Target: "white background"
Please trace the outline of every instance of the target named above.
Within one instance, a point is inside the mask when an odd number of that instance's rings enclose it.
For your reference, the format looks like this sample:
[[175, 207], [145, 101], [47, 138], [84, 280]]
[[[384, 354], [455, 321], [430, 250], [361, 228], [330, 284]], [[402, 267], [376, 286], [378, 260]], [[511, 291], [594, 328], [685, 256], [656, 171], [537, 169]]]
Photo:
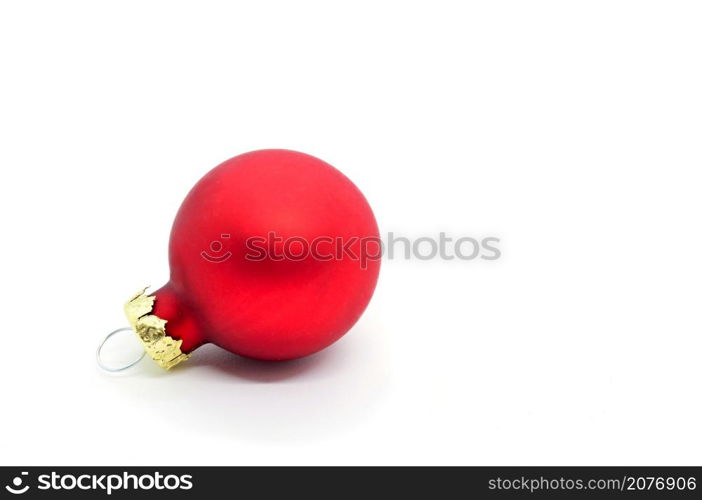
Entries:
[[[700, 464], [701, 434], [702, 175], [702, 7], [699, 2], [657, 1], [256, 2], [90, 1], [3, 2], [0, 8], [0, 185], [2, 292], [0, 462], [5, 465], [121, 464]], [[143, 285], [161, 286], [168, 278], [167, 243], [172, 219], [187, 190], [208, 170], [233, 155], [266, 147], [292, 148], [315, 155], [337, 166], [365, 192], [383, 230], [414, 237], [446, 231], [454, 235], [499, 236], [503, 257], [496, 262], [384, 261], [374, 301], [356, 327], [335, 345], [310, 359], [275, 365], [247, 361], [212, 347], [202, 349], [183, 367], [167, 374], [147, 359], [122, 377], [98, 370], [93, 351], [106, 333], [125, 324], [121, 304]]]

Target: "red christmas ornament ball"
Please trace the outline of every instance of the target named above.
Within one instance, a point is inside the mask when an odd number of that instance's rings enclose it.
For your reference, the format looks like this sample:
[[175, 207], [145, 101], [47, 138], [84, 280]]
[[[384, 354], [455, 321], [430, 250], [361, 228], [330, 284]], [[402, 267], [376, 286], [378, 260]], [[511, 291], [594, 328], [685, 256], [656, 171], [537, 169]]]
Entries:
[[169, 244], [170, 281], [156, 292], [153, 314], [167, 321], [166, 333], [182, 343], [181, 350], [186, 354], [205, 343], [211, 342], [236, 354], [262, 360], [288, 360], [312, 354], [332, 344], [348, 331], [360, 317], [370, 300], [378, 278], [380, 247], [378, 227], [371, 208], [360, 190], [336, 168], [313, 156], [288, 150], [261, 150], [240, 155], [224, 162], [205, 175], [192, 189], [183, 202], [174, 221]]

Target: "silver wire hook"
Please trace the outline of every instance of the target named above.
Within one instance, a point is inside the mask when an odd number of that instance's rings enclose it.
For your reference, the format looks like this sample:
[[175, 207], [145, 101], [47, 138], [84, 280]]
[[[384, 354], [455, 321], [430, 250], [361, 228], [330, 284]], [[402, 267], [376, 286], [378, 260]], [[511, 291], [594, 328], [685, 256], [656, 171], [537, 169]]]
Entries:
[[109, 367], [104, 364], [101, 358], [101, 352], [103, 347], [108, 340], [114, 335], [120, 332], [125, 331], [132, 331], [132, 328], [124, 327], [116, 330], [108, 334], [103, 340], [98, 347], [96, 353], [96, 357], [98, 365], [105, 371], [114, 373], [123, 371], [128, 369], [132, 367], [138, 363], [143, 359], [146, 354], [145, 350], [142, 352], [139, 358], [123, 367], [115, 368]]

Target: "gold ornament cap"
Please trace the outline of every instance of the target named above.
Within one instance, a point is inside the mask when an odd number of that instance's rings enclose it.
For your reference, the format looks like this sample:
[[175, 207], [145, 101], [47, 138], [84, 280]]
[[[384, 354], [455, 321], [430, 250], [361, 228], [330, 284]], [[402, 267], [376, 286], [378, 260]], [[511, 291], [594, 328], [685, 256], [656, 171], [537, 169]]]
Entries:
[[166, 334], [166, 326], [167, 320], [162, 319], [155, 315], [151, 314], [156, 297], [145, 294], [147, 287], [140, 291], [125, 304], [124, 310], [130, 325], [143, 345], [146, 353], [163, 368], [169, 369], [190, 357], [190, 354], [182, 353], [181, 348], [182, 340], [176, 340]]

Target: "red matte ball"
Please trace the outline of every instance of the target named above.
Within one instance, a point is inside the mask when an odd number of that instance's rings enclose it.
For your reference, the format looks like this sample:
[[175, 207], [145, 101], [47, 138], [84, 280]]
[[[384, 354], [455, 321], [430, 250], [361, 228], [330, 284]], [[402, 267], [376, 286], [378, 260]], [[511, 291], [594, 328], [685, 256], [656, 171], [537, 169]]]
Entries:
[[183, 341], [181, 348], [186, 354], [204, 343], [211, 342], [236, 354], [263, 360], [288, 360], [312, 354], [335, 342], [355, 324], [371, 299], [377, 281], [380, 265], [380, 247], [378, 227], [370, 206], [359, 189], [337, 169], [315, 157], [290, 150], [262, 150], [244, 154], [226, 161], [205, 175], [192, 189], [179, 209], [171, 233], [169, 249], [171, 280], [155, 293], [154, 315], [167, 320], [167, 334]]

